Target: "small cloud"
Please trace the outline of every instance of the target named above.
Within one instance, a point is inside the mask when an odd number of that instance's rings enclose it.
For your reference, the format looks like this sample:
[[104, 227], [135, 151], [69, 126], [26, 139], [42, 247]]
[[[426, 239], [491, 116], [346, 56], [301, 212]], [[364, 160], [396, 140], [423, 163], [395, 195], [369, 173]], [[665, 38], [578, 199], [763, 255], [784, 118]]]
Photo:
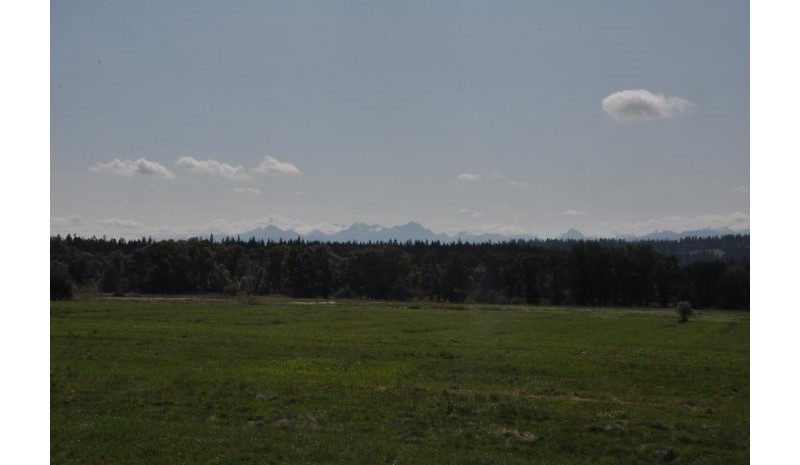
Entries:
[[522, 188], [528, 185], [527, 184], [527, 183], [523, 181], [518, 181], [512, 180], [508, 182], [510, 186], [516, 188]]
[[668, 118], [679, 112], [685, 111], [695, 107], [693, 103], [678, 97], [671, 97], [660, 94], [656, 94], [644, 89], [630, 89], [613, 93], [602, 100], [603, 109], [617, 122], [635, 122], [648, 121]]
[[173, 179], [175, 175], [159, 163], [148, 161], [144, 157], [134, 161], [127, 159], [123, 160], [115, 159], [107, 163], [99, 163], [90, 168], [93, 172], [108, 173], [129, 177], [136, 175], [155, 176]]
[[468, 208], [462, 208], [458, 210], [458, 213], [463, 215], [467, 215], [471, 218], [477, 218], [483, 215], [482, 214], [482, 213], [478, 211], [474, 211]]
[[741, 186], [738, 186], [731, 189], [735, 192], [746, 193], [748, 193], [750, 192], [749, 186], [739, 185]]
[[470, 182], [474, 182], [479, 180], [480, 179], [480, 175], [467, 173], [463, 173], [456, 176], [457, 180], [461, 181]]
[[490, 173], [488, 176], [494, 179], [498, 179], [503, 180], [508, 179], [507, 177], [501, 174], [497, 173]]
[[207, 174], [224, 177], [230, 179], [248, 179], [249, 177], [244, 168], [240, 165], [234, 166], [211, 159], [205, 160], [198, 160], [190, 156], [185, 156], [178, 159], [176, 164], [182, 167], [186, 168], [195, 173]]
[[285, 162], [282, 162], [273, 157], [267, 155], [264, 157], [264, 161], [254, 170], [258, 173], [265, 174], [299, 175], [303, 173], [293, 164]]
[[579, 216], [587, 214], [585, 213], [587, 212], [572, 210], [573, 209], [569, 209], [562, 212], [562, 215], [567, 216]]
[[235, 188], [231, 189], [235, 192], [242, 193], [256, 194], [260, 194], [262, 193], [260, 189], [256, 188]]
[[294, 194], [296, 196], [303, 196], [305, 195], [304, 192], [300, 191], [295, 191]]

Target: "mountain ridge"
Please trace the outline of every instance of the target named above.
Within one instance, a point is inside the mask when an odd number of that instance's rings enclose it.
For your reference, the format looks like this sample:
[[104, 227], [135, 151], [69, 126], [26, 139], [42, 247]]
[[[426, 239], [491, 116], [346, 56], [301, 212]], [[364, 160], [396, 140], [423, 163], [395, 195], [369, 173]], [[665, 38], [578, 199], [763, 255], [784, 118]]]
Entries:
[[[453, 234], [437, 233], [417, 222], [411, 221], [405, 224], [388, 227], [376, 224], [371, 225], [361, 222], [354, 223], [350, 226], [334, 233], [326, 233], [316, 229], [304, 234], [292, 229], [282, 229], [274, 225], [267, 225], [237, 234], [232, 234], [227, 237], [237, 237], [243, 240], [285, 241], [301, 239], [308, 241], [331, 242], [387, 242], [392, 241], [405, 242], [409, 241], [448, 242], [500, 242], [519, 239], [526, 240], [543, 239], [533, 235], [507, 235], [496, 233], [483, 233], [479, 234], [463, 232]], [[741, 234], [750, 235], [749, 229], [735, 230], [728, 228], [704, 228], [679, 232], [659, 230], [643, 235], [620, 235], [608, 237], [594, 236], [587, 236], [573, 227], [562, 234], [553, 238], [559, 240], [580, 240], [611, 239], [633, 241], [675, 241], [690, 237], [709, 237]]]

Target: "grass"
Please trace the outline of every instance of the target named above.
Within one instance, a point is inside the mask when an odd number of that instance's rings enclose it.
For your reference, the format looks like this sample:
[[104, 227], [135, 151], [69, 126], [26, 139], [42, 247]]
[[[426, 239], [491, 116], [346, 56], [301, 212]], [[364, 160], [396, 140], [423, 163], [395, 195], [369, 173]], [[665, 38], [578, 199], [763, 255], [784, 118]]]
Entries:
[[314, 463], [381, 464], [639, 464], [643, 463], [728, 464], [749, 463], [749, 314], [698, 311], [687, 324], [679, 325], [673, 311], [650, 310], [346, 304], [304, 305], [272, 300], [228, 301], [80, 301], [51, 303], [51, 463], [155, 464], [159, 463], [224, 464]]

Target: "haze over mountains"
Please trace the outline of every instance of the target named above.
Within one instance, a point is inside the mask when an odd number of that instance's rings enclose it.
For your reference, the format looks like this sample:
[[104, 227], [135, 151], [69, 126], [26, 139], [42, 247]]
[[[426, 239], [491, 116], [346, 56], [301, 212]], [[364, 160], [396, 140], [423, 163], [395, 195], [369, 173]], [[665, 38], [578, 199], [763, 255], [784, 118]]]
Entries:
[[[233, 235], [243, 240], [251, 239], [268, 241], [293, 240], [300, 238], [307, 241], [334, 242], [348, 242], [427, 241], [454, 242], [459, 240], [463, 242], [497, 242], [515, 239], [538, 239], [532, 235], [506, 235], [495, 233], [476, 234], [465, 232], [460, 232], [455, 234], [437, 233], [415, 222], [389, 227], [378, 225], [370, 225], [360, 222], [334, 233], [327, 233], [316, 230], [303, 234], [291, 229], [284, 230], [273, 225], [258, 228]], [[735, 230], [728, 228], [717, 229], [708, 228], [678, 232], [662, 230], [653, 232], [642, 236], [628, 235], [615, 236], [610, 238], [629, 240], [679, 240], [686, 237], [710, 237], [737, 234], [749, 235], [749, 229]], [[568, 240], [599, 239], [594, 236], [586, 236], [576, 229], [570, 229], [556, 238]]]

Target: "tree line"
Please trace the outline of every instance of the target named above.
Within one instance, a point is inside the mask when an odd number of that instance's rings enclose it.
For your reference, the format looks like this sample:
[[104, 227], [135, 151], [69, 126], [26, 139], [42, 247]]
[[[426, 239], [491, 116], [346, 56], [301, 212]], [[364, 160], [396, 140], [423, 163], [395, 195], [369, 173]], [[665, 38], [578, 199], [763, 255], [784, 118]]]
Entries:
[[601, 306], [673, 306], [679, 301], [691, 301], [695, 308], [749, 309], [749, 236], [734, 235], [717, 238], [691, 238], [678, 241], [629, 242], [618, 240], [514, 240], [496, 243], [443, 243], [439, 242], [333, 243], [307, 242], [302, 240], [270, 242], [226, 238], [220, 241], [212, 237], [177, 240], [82, 238], [69, 235], [50, 237], [51, 299], [70, 298], [73, 290], [115, 293], [174, 294], [283, 295], [300, 298], [340, 298], [522, 304]]

